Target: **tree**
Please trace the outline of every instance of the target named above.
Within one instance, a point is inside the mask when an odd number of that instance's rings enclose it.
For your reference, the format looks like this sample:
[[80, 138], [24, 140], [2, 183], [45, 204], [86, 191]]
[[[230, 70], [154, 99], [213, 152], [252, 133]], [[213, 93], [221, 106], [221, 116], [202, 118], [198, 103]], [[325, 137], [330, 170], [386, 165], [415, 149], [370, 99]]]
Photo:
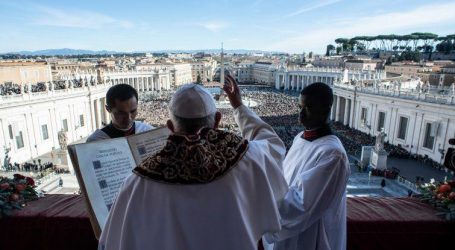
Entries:
[[333, 51], [334, 49], [335, 51], [335, 46], [331, 44], [329, 44], [328, 46], [327, 44], [326, 52], [326, 56], [330, 56]]
[[358, 43], [356, 46], [357, 51], [366, 51], [366, 47], [365, 44], [361, 43]]
[[384, 51], [386, 50], [386, 46], [385, 42], [387, 38], [387, 36], [385, 35], [378, 35], [377, 37], [376, 35], [376, 40], [379, 40], [380, 42], [380, 49]]
[[349, 41], [348, 39], [347, 46], [347, 50], [351, 50], [349, 51], [354, 52], [355, 49], [357, 44], [359, 43], [355, 40], [350, 39]]
[[398, 57], [399, 61], [411, 61], [418, 62], [420, 61], [421, 53], [417, 51], [405, 51], [403, 52], [402, 52], [399, 58]]
[[454, 37], [455, 39], [455, 35], [449, 35], [445, 37], [438, 37], [436, 40], [441, 42], [435, 46], [436, 51], [440, 52], [441, 53], [449, 54], [451, 51], [455, 50], [455, 46], [453, 42], [452, 41]]
[[408, 47], [410, 42], [412, 41], [413, 37], [412, 35], [403, 35], [405, 36], [401, 36], [401, 41], [405, 43], [403, 45], [404, 49], [403, 50], [407, 48]]
[[202, 82], [200, 74], [197, 75], [196, 84], [202, 85]]
[[336, 53], [338, 56], [341, 52], [342, 48], [339, 46], [337, 47], [336, 48]]
[[385, 65], [391, 65], [392, 63], [392, 57], [391, 56], [387, 57], [387, 59]]
[[335, 41], [335, 43], [339, 44], [339, 45], [341, 48], [341, 52], [343, 52], [343, 51], [347, 46], [347, 42], [348, 44], [349, 39], [345, 38], [337, 38]]

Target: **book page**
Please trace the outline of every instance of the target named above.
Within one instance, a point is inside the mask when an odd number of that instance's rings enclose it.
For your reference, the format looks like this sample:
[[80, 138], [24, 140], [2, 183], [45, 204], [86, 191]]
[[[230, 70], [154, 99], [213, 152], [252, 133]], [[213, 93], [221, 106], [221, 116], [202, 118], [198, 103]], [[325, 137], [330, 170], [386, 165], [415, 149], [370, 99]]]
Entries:
[[164, 148], [168, 137], [171, 131], [167, 127], [158, 128], [153, 130], [130, 136], [127, 139], [131, 149], [134, 158], [138, 166], [143, 160], [144, 160], [148, 157], [153, 155], [157, 153]]
[[77, 157], [79, 169], [76, 173], [80, 172], [83, 183], [79, 180], [79, 183], [84, 185], [86, 193], [101, 230], [104, 226], [107, 219], [108, 213], [124, 181], [132, 172], [132, 170], [136, 165], [126, 138], [117, 138], [89, 143], [73, 145]]

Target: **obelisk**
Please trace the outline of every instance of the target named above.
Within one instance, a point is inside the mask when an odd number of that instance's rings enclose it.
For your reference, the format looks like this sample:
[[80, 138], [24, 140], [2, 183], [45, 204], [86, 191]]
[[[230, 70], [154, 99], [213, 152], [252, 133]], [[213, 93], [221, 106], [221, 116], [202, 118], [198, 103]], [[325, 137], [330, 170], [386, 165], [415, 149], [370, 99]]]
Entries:
[[220, 64], [221, 62], [220, 69], [220, 82], [223, 86], [225, 78], [224, 71], [224, 56], [223, 47], [223, 43], [221, 43], [221, 55], [220, 62], [221, 60]]

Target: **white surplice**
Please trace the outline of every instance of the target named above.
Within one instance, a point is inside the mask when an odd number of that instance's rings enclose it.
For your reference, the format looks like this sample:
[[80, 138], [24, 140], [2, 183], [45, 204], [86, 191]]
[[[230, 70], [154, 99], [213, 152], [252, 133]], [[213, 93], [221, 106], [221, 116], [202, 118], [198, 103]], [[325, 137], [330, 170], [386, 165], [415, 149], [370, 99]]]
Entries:
[[[292, 250], [329, 249], [333, 250], [346, 249], [346, 187], [350, 172], [348, 160], [345, 150], [338, 138], [332, 134], [317, 139], [311, 142], [301, 138], [303, 132], [296, 136], [283, 164], [286, 181], [289, 183], [289, 190], [284, 200], [280, 202], [279, 207], [282, 223], [282, 230], [278, 233], [265, 235], [265, 242], [275, 242], [273, 249], [278, 250]], [[270, 244], [266, 248], [271, 249]]]
[[100, 238], [100, 249], [117, 249], [132, 250], [136, 249], [179, 250], [256, 250], [258, 240], [267, 232], [276, 232], [280, 230], [280, 220], [276, 201], [282, 200], [288, 189], [281, 167], [285, 152], [285, 146], [272, 128], [246, 107], [242, 105], [234, 111], [236, 121], [239, 125], [243, 137], [249, 140], [248, 149], [234, 168], [218, 179], [205, 184], [188, 185], [163, 183], [145, 178], [133, 173], [125, 182], [111, 210]]

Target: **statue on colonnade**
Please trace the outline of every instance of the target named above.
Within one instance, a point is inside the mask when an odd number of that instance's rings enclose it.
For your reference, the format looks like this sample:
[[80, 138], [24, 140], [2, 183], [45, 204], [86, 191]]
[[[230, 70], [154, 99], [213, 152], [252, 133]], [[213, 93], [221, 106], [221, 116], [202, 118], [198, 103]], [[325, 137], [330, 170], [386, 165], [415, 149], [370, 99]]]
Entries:
[[58, 132], [58, 140], [60, 147], [61, 150], [67, 150], [67, 140], [68, 140], [66, 132], [65, 132], [63, 128], [62, 130]]
[[376, 152], [379, 152], [384, 151], [384, 140], [385, 142], [386, 133], [384, 132], [384, 128], [381, 128], [381, 132], [376, 136], [376, 140], [375, 147]]

